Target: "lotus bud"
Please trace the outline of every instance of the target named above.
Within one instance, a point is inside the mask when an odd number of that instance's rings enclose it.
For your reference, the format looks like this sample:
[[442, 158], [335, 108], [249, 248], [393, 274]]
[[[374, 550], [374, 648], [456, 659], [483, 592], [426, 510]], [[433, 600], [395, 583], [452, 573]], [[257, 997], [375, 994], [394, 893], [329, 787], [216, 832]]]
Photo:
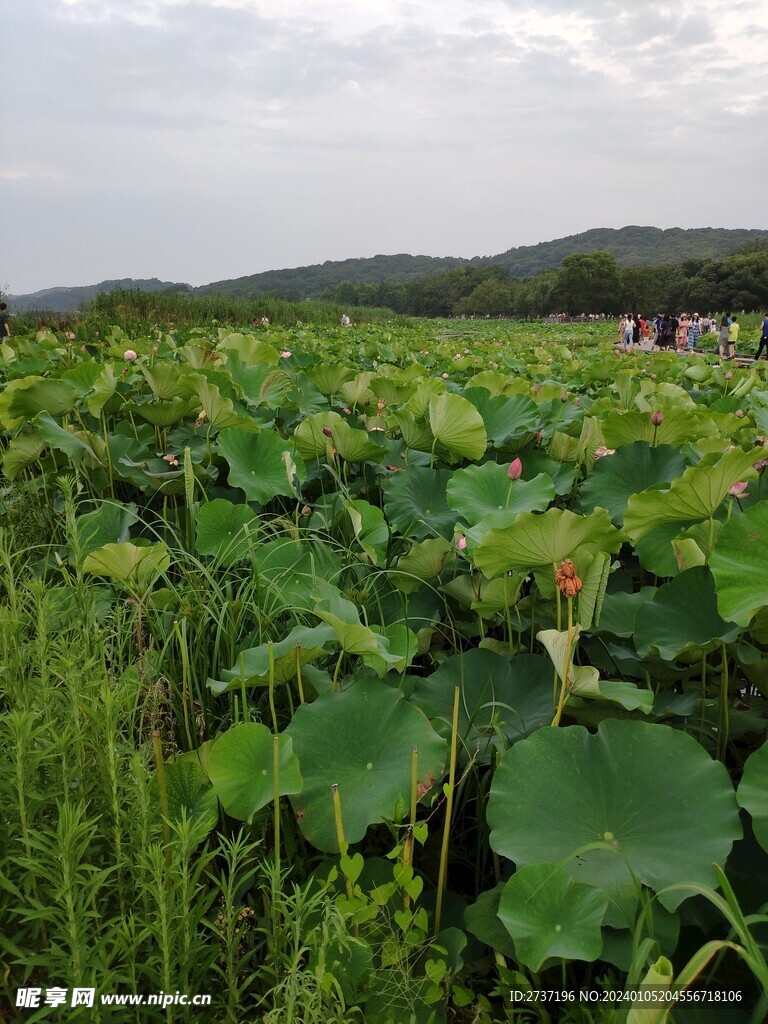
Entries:
[[322, 432], [326, 437], [330, 438], [333, 436], [332, 431], [328, 426], [322, 428]]
[[742, 418], [746, 415], [745, 414], [744, 410], [740, 409], [737, 409], [734, 414], [737, 418]]
[[344, 407], [342, 411], [346, 414], [351, 414], [351, 410], [347, 407]]
[[541, 443], [543, 439], [543, 431], [538, 431], [535, 439], [537, 443]]
[[458, 550], [462, 551], [466, 549], [467, 545], [466, 537], [462, 535], [457, 536], [456, 545]]
[[657, 378], [657, 374], [656, 373], [652, 373], [651, 375], [651, 379], [654, 380], [658, 379]]
[[129, 349], [124, 351], [124, 359], [131, 362], [137, 360], [138, 356], [135, 350]]
[[310, 515], [312, 511], [311, 507], [305, 504], [300, 511], [300, 515], [304, 517]]
[[288, 350], [285, 350], [280, 352], [280, 357], [284, 359], [290, 358], [292, 354], [292, 352]]
[[762, 459], [764, 460], [760, 460], [754, 464], [754, 468], [760, 473], [764, 471], [768, 465], [768, 460]]
[[564, 596], [568, 598], [574, 598], [582, 588], [583, 584], [581, 579], [577, 576], [574, 564], [571, 559], [565, 559], [557, 570], [555, 578], [556, 585]]
[[747, 496], [747, 491], [748, 483], [743, 481], [734, 483], [729, 489], [727, 493], [731, 496], [737, 498]]
[[515, 458], [510, 464], [508, 470], [508, 478], [511, 480], [516, 480], [521, 477], [523, 469], [521, 458]]
[[445, 371], [442, 375], [443, 380], [444, 379], [448, 379], [449, 378], [449, 374], [446, 372]]
[[664, 417], [663, 413], [657, 410], [651, 414], [651, 422], [654, 427], [658, 427], [663, 423]]
[[733, 372], [729, 369], [725, 374], [724, 376], [726, 380], [730, 380], [733, 376]]

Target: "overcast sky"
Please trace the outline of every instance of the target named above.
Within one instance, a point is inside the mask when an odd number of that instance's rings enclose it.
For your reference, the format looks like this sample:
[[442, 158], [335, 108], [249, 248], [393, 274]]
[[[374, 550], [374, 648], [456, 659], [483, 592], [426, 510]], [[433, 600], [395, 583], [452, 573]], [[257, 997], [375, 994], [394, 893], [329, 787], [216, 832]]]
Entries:
[[0, 180], [3, 195], [0, 285], [15, 293], [122, 277], [156, 277], [196, 285], [266, 270], [383, 253], [483, 256], [601, 226], [768, 227], [768, 4], [761, 0], [383, 0], [11, 0], [4, 6], [2, 71], [5, 112]]

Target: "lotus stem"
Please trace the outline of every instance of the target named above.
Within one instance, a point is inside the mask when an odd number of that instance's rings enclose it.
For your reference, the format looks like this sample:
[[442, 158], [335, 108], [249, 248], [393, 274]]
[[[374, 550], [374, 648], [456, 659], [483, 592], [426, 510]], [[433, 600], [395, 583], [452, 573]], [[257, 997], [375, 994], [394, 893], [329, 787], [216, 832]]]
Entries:
[[274, 734], [278, 734], [278, 728], [274, 697], [274, 657], [273, 642], [270, 640], [267, 645], [268, 651], [269, 667], [268, 671], [269, 697], [270, 710], [271, 714]]
[[301, 648], [298, 643], [295, 648], [295, 661], [297, 686], [300, 704], [304, 704], [305, 700], [303, 688], [300, 652]]
[[280, 799], [279, 776], [279, 735], [273, 734], [273, 782], [274, 786], [273, 799], [273, 818], [275, 875], [279, 879], [281, 867], [280, 837]]
[[[418, 748], [414, 746], [412, 750], [411, 767], [411, 793], [409, 822], [406, 832], [403, 855], [403, 862], [406, 867], [412, 866], [414, 840], [413, 835], [416, 820], [418, 797]], [[404, 897], [404, 909], [408, 910], [411, 900], [407, 892]]]
[[446, 789], [446, 810], [443, 831], [435, 911], [435, 934], [439, 934], [441, 919], [443, 893], [446, 885], [448, 853], [451, 825], [457, 756], [458, 722], [460, 695], [460, 688], [455, 686], [452, 720], [452, 730], [449, 775], [449, 779]]

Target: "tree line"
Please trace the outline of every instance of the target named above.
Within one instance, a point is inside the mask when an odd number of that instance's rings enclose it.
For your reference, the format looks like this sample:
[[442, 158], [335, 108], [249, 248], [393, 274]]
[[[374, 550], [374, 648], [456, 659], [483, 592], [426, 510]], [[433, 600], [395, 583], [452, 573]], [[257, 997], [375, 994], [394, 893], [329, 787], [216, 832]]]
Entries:
[[526, 280], [518, 280], [506, 267], [462, 264], [438, 274], [399, 283], [343, 283], [326, 289], [320, 297], [339, 306], [387, 307], [400, 314], [425, 317], [476, 316], [537, 317], [560, 311], [572, 315], [595, 313], [615, 315], [631, 310], [650, 315], [663, 311], [756, 310], [768, 309], [768, 241], [753, 241], [731, 255], [716, 259], [687, 258], [677, 263], [622, 268], [613, 254], [606, 252], [575, 253], [565, 257], [559, 269], [546, 271]]

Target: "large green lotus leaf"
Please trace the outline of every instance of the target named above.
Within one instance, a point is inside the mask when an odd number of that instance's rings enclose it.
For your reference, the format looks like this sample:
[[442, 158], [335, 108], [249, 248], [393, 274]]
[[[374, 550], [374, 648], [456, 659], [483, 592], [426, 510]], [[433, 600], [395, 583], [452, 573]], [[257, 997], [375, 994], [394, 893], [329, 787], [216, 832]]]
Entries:
[[415, 679], [412, 698], [430, 717], [442, 720], [446, 733], [450, 729], [455, 687], [460, 688], [459, 723], [459, 739], [464, 761], [475, 755], [483, 762], [491, 761], [494, 749], [500, 751], [552, 722], [552, 668], [549, 660], [539, 655], [519, 655], [511, 660], [486, 649], [476, 648], [447, 658], [439, 668], [429, 676]]
[[745, 762], [742, 778], [737, 791], [737, 798], [740, 805], [750, 814], [755, 837], [763, 849], [768, 851], [768, 743], [764, 743], [761, 747], [754, 751]]
[[434, 579], [440, 575], [450, 559], [455, 556], [455, 550], [448, 541], [441, 537], [414, 543], [406, 554], [399, 559], [391, 576], [394, 585], [403, 593], [411, 593], [419, 588], [423, 582]]
[[14, 480], [26, 467], [35, 463], [42, 454], [46, 446], [39, 432], [35, 431], [25, 431], [16, 435], [6, 449], [2, 459], [2, 470], [5, 477], [10, 480]]
[[640, 591], [632, 593], [620, 592], [606, 595], [604, 599], [599, 620], [597, 626], [593, 628], [592, 632], [613, 634], [615, 636], [624, 638], [633, 637], [635, 630], [635, 621], [638, 613], [643, 605], [651, 600], [657, 591], [655, 587], [643, 587]]
[[356, 375], [353, 379], [342, 384], [339, 393], [343, 401], [349, 406], [355, 406], [368, 400], [372, 400], [376, 397], [370, 387], [370, 383], [373, 376], [372, 371], [366, 371]]
[[688, 524], [677, 522], [663, 524], [649, 531], [635, 542], [635, 551], [642, 567], [649, 572], [660, 577], [672, 577], [678, 575], [679, 567], [675, 551], [675, 544]]
[[757, 612], [768, 604], [768, 502], [762, 501], [741, 514], [730, 519], [721, 530], [710, 559], [710, 565], [716, 588], [719, 613], [742, 626], [747, 626]]
[[113, 364], [105, 363], [99, 376], [94, 382], [91, 393], [86, 400], [86, 407], [91, 415], [99, 417], [110, 402], [116, 395], [118, 386]]
[[500, 898], [498, 915], [513, 939], [516, 957], [532, 971], [538, 971], [546, 960], [552, 957], [592, 962], [600, 956], [602, 948], [602, 924], [609, 898], [606, 892], [574, 880], [565, 869], [555, 864], [539, 863], [521, 867], [506, 883]]
[[526, 451], [521, 457], [523, 465], [522, 479], [526, 481], [532, 480], [541, 473], [549, 475], [553, 481], [556, 495], [560, 496], [570, 493], [573, 487], [577, 472], [577, 467], [570, 464], [558, 462], [542, 451]]
[[598, 551], [616, 553], [621, 545], [624, 535], [611, 524], [609, 514], [603, 509], [597, 509], [589, 516], [580, 516], [567, 510], [552, 508], [543, 514], [522, 513], [511, 527], [488, 530], [474, 553], [475, 564], [490, 578], [512, 569], [534, 569], [559, 565], [566, 558], [576, 559], [577, 551], [589, 556]]
[[735, 623], [724, 621], [719, 613], [713, 574], [707, 566], [698, 566], [681, 573], [675, 578], [656, 590], [652, 600], [645, 603], [638, 610], [635, 622], [635, 644], [641, 659], [656, 654], [665, 660], [673, 660], [684, 654], [705, 652], [724, 642], [733, 642], [741, 631]]
[[435, 441], [428, 424], [425, 420], [417, 418], [409, 409], [402, 407], [393, 412], [387, 421], [388, 428], [393, 430], [398, 427], [406, 447], [423, 452], [430, 452]]
[[346, 502], [344, 507], [350, 520], [357, 540], [363, 549], [369, 561], [374, 565], [383, 566], [386, 562], [387, 553], [390, 537], [389, 528], [382, 510], [362, 499]]
[[133, 503], [125, 505], [117, 501], [104, 501], [97, 510], [77, 516], [76, 523], [79, 555], [84, 557], [96, 549], [108, 543], [121, 543], [128, 540], [131, 526], [137, 521], [137, 506]]
[[[325, 411], [316, 413], [303, 419], [296, 428], [293, 437], [296, 447], [303, 458], [310, 459], [325, 456], [334, 445], [332, 441], [333, 433], [345, 422], [340, 415], [332, 411]], [[330, 431], [330, 436], [323, 432]]]
[[476, 408], [466, 399], [454, 394], [444, 394], [431, 397], [429, 404], [429, 424], [433, 435], [453, 456], [475, 460], [480, 459], [485, 453], [487, 445], [487, 436], [482, 417]]
[[257, 586], [257, 602], [262, 612], [273, 615], [282, 610], [302, 610], [311, 611], [314, 603], [310, 596], [320, 582], [337, 582], [342, 570], [340, 560], [329, 546], [318, 540], [309, 542], [293, 540], [289, 537], [280, 537], [258, 546], [254, 553], [254, 575]]
[[28, 376], [21, 379], [11, 381], [5, 385], [0, 393], [0, 425], [10, 430], [14, 430], [21, 426], [25, 421], [33, 419], [38, 413], [46, 412], [53, 416], [60, 416], [70, 412], [74, 409], [78, 394], [78, 388], [70, 381], [44, 378], [37, 376]]
[[442, 778], [448, 742], [437, 735], [421, 710], [403, 700], [399, 691], [372, 680], [360, 680], [343, 692], [319, 696], [313, 703], [299, 706], [286, 732], [292, 738], [304, 780], [304, 789], [292, 802], [302, 834], [318, 849], [328, 852], [339, 852], [331, 787], [338, 785], [346, 841], [354, 844], [363, 838], [369, 825], [384, 820], [400, 820], [410, 804], [412, 749], [418, 749], [418, 779], [420, 792], [425, 793]]
[[83, 572], [108, 577], [130, 586], [134, 585], [147, 586], [170, 567], [170, 554], [165, 543], [160, 542], [140, 547], [127, 541], [119, 543], [109, 543], [93, 550], [87, 555], [83, 563]]
[[351, 379], [354, 374], [353, 370], [345, 366], [329, 364], [324, 362], [314, 367], [308, 371], [308, 376], [315, 386], [323, 395], [328, 396], [338, 393], [344, 383]]
[[[595, 735], [580, 726], [540, 730], [506, 752], [495, 774], [487, 807], [491, 847], [520, 866], [561, 861], [574, 879], [613, 892], [632, 891], [631, 873], [656, 892], [676, 883], [689, 882], [718, 887], [713, 864], [723, 864], [741, 831], [736, 798], [727, 772], [690, 735], [663, 725], [613, 719], [601, 722]], [[673, 911], [686, 897], [677, 891], [659, 894], [661, 904]], [[605, 848], [587, 848], [596, 843], [605, 844]]]
[[397, 654], [390, 654], [388, 640], [365, 625], [361, 624], [358, 609], [352, 602], [343, 597], [338, 588], [324, 583], [315, 590], [311, 596], [315, 603], [314, 614], [321, 618], [331, 626], [339, 643], [344, 651], [351, 654], [372, 654], [390, 663], [398, 662], [401, 656]]
[[206, 774], [198, 763], [190, 760], [177, 760], [166, 764], [164, 769], [168, 803], [169, 818], [174, 821], [179, 821], [184, 817], [192, 821], [199, 829], [201, 835], [206, 835], [214, 829], [218, 821], [218, 803], [216, 795]]
[[155, 426], [169, 427], [179, 422], [199, 409], [199, 402], [195, 399], [186, 399], [176, 396], [169, 401], [133, 402], [126, 403], [123, 409], [125, 415], [133, 415], [141, 418]]
[[725, 499], [729, 489], [735, 482], [755, 477], [754, 464], [760, 457], [760, 448], [746, 453], [738, 448], [724, 453], [714, 465], [690, 467], [665, 491], [651, 490], [630, 496], [624, 520], [624, 528], [632, 540], [636, 541], [655, 528], [666, 523], [689, 523], [711, 518]]
[[293, 628], [283, 640], [264, 644], [241, 652], [232, 668], [221, 672], [221, 680], [208, 679], [207, 686], [216, 694], [239, 689], [243, 686], [265, 686], [269, 684], [270, 645], [273, 663], [273, 681], [277, 684], [287, 683], [297, 677], [297, 664], [303, 667], [329, 651], [328, 645], [335, 640], [335, 633], [330, 625], [324, 624], [313, 628], [300, 625]]
[[505, 511], [517, 513], [529, 511], [544, 511], [554, 498], [554, 485], [550, 477], [542, 473], [530, 481], [510, 480], [508, 474], [509, 466], [488, 462], [481, 465], [474, 465], [455, 471], [447, 486], [446, 493], [448, 504], [473, 526], [488, 514], [498, 511]]
[[180, 384], [182, 373], [180, 366], [166, 362], [156, 362], [150, 366], [142, 362], [139, 367], [148, 383], [153, 394], [159, 400], [168, 401], [181, 396]]
[[262, 430], [257, 433], [237, 427], [231, 427], [220, 432], [217, 441], [218, 448], [229, 464], [228, 482], [244, 491], [247, 500], [265, 504], [278, 495], [294, 496], [294, 476], [302, 480], [306, 477], [303, 461], [297, 454], [294, 458], [292, 443], [283, 440], [274, 430]]
[[214, 428], [222, 429], [236, 424], [240, 418], [235, 409], [232, 399], [223, 396], [218, 386], [210, 382], [203, 373], [195, 373], [186, 375], [185, 385], [192, 389], [199, 401], [200, 407], [206, 416], [207, 424]]
[[[210, 748], [207, 769], [215, 793], [227, 813], [233, 817], [250, 823], [256, 813], [275, 798], [274, 746], [273, 735], [265, 725], [254, 723], [242, 723], [231, 728], [217, 738]], [[293, 796], [302, 790], [302, 774], [299, 762], [293, 751], [292, 737], [282, 734], [278, 741], [278, 794]]]
[[386, 446], [373, 441], [366, 431], [353, 428], [343, 420], [333, 428], [332, 436], [329, 440], [338, 453], [340, 457], [349, 462], [360, 462], [380, 459], [387, 451]]
[[664, 411], [664, 419], [658, 427], [654, 427], [651, 418], [652, 413], [642, 412], [609, 413], [602, 422], [602, 431], [605, 444], [612, 449], [640, 441], [666, 445], [679, 445], [702, 437], [714, 435], [717, 431], [717, 427], [708, 414], [687, 409], [671, 408]]
[[252, 555], [259, 524], [258, 518], [249, 505], [236, 505], [225, 499], [214, 499], [200, 507], [197, 514], [195, 548], [199, 554], [212, 556], [223, 565], [230, 566]]
[[448, 538], [453, 537], [456, 514], [446, 503], [446, 486], [452, 475], [449, 469], [438, 470], [411, 465], [392, 475], [384, 484], [384, 508], [388, 520], [403, 536], [416, 540], [437, 536]]
[[405, 623], [392, 623], [383, 627], [375, 625], [371, 626], [372, 631], [384, 637], [387, 641], [390, 655], [397, 657], [398, 661], [385, 660], [377, 655], [363, 655], [363, 663], [373, 669], [381, 679], [388, 671], [404, 672], [410, 665], [419, 650], [419, 638]]
[[508, 932], [501, 922], [498, 916], [498, 911], [500, 899], [503, 889], [503, 883], [499, 883], [494, 889], [483, 892], [478, 897], [475, 903], [467, 907], [464, 912], [464, 919], [467, 931], [482, 943], [512, 959], [516, 959], [514, 946]]
[[94, 459], [98, 458], [92, 447], [85, 438], [89, 438], [93, 436], [84, 431], [76, 432], [64, 428], [45, 411], [34, 417], [34, 423], [41, 437], [51, 449], [64, 452], [75, 466], [79, 466], [84, 455], [88, 454]]
[[682, 474], [687, 463], [678, 449], [664, 444], [654, 448], [644, 441], [639, 441], [619, 449], [615, 454], [598, 460], [589, 476], [580, 489], [580, 508], [585, 512], [590, 512], [596, 507], [606, 508], [616, 526], [622, 524], [630, 496], [662, 484], [669, 484]]
[[658, 383], [646, 378], [639, 382], [639, 393], [633, 401], [637, 408], [644, 412], [652, 412], [656, 410], [679, 409], [692, 410], [696, 408], [695, 402], [689, 392], [674, 383], [665, 381]]
[[526, 396], [520, 395], [509, 397], [499, 395], [493, 396], [487, 389], [473, 387], [464, 390], [462, 396], [473, 404], [482, 417], [489, 442], [496, 448], [500, 448], [510, 441], [524, 438], [537, 432], [539, 421], [539, 411], [535, 402]]
[[245, 402], [252, 408], [263, 406], [270, 408], [278, 408], [286, 404], [286, 399], [293, 385], [292, 376], [281, 369], [275, 367], [268, 361], [252, 363], [242, 361], [240, 354], [235, 350], [228, 350], [227, 355], [226, 367], [234, 384], [239, 388]]
[[274, 365], [278, 363], [280, 359], [279, 353], [273, 346], [251, 334], [245, 334], [234, 332], [225, 335], [219, 342], [217, 347], [227, 358], [227, 366], [233, 354], [234, 354], [245, 363], [250, 364], [264, 363]]

